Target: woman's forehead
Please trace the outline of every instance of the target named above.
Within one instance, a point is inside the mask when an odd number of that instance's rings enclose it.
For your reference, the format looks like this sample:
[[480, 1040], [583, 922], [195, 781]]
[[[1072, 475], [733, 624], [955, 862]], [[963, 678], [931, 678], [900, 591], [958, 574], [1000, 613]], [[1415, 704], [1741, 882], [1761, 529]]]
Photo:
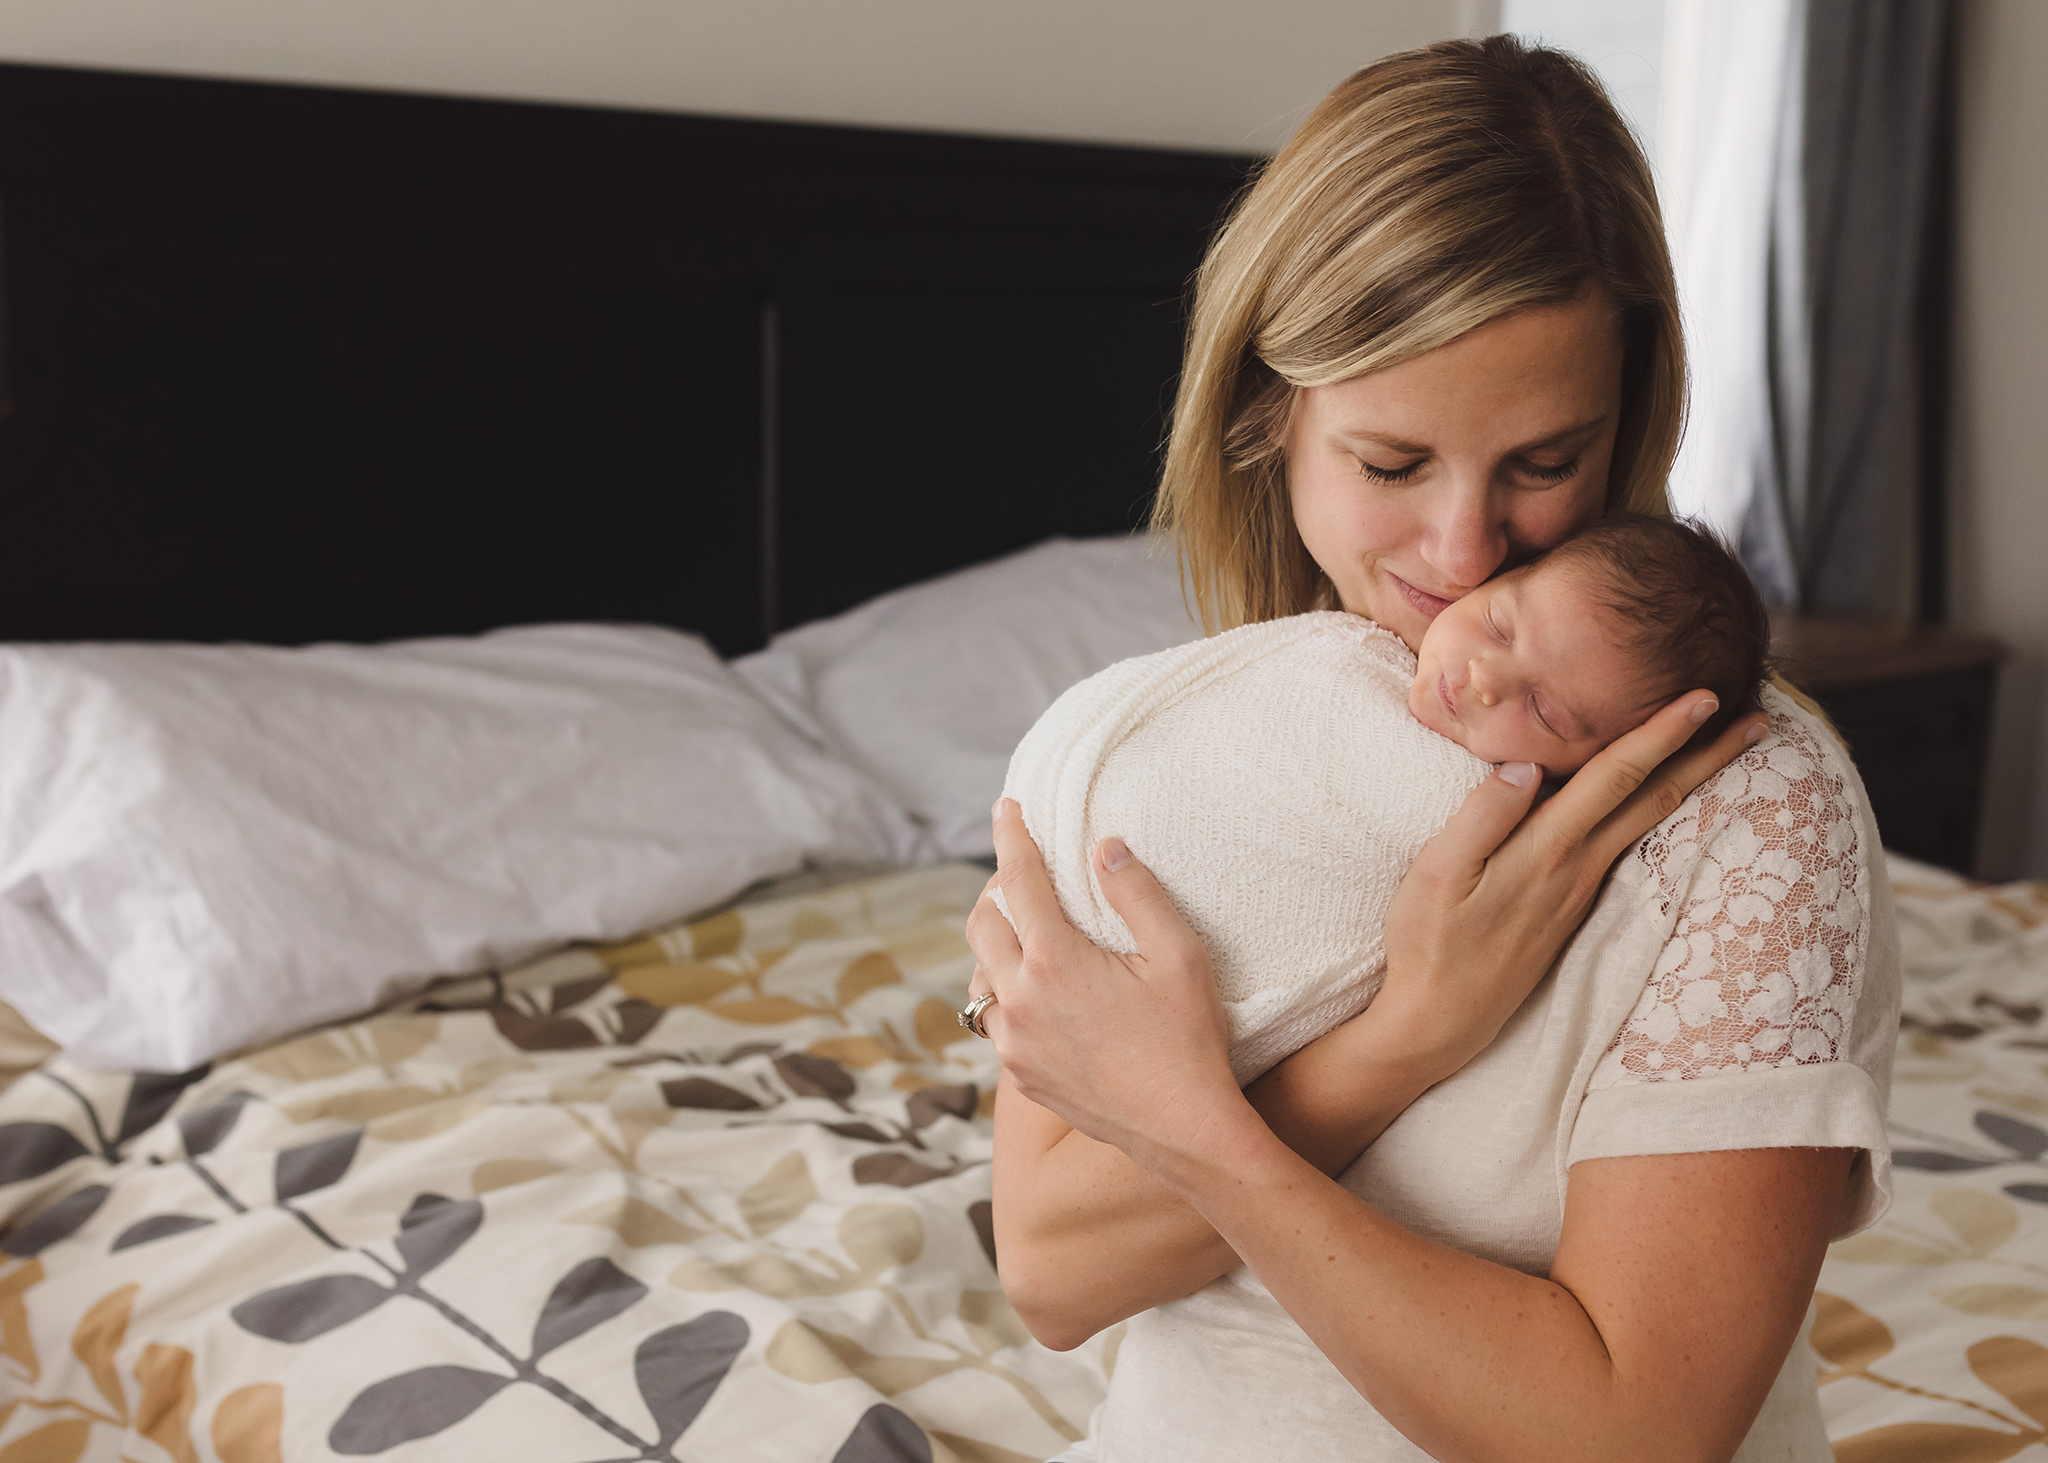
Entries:
[[1531, 446], [1615, 420], [1620, 410], [1623, 343], [1609, 311], [1590, 299], [1537, 308], [1498, 319], [1442, 346], [1389, 367], [1307, 391], [1308, 405], [1329, 429], [1403, 439], [1412, 446], [1436, 447], [1425, 439], [1451, 425], [1484, 422], [1499, 436]]

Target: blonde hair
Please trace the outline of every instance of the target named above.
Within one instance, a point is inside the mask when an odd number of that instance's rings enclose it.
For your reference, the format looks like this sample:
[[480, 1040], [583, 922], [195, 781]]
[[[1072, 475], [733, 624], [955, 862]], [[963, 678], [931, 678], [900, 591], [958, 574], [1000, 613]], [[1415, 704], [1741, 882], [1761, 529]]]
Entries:
[[1675, 285], [1651, 175], [1639, 147], [1591, 71], [1569, 55], [1499, 37], [1448, 42], [1386, 58], [1352, 75], [1325, 99], [1240, 199], [1200, 267], [1153, 527], [1176, 536], [1205, 627], [1212, 631], [1326, 606], [1329, 586], [1295, 530], [1285, 479], [1284, 442], [1297, 391], [1397, 365], [1514, 311], [1603, 291], [1619, 311], [1624, 336], [1623, 403], [1606, 496], [1607, 510], [1669, 514], [1663, 487], [1681, 430], [1686, 382]]

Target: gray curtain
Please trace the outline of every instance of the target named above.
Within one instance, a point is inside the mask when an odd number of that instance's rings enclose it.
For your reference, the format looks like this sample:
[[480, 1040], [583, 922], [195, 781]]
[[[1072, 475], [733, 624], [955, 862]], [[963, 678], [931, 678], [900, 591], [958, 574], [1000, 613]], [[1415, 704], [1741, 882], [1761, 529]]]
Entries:
[[[1773, 207], [1770, 322], [1774, 470], [1764, 475], [1772, 490], [1752, 498], [1741, 534], [1743, 556], [1769, 599], [1810, 610], [1867, 612], [1875, 607], [1882, 533], [1894, 483], [1939, 465], [1920, 437], [1942, 424], [1915, 418], [1928, 330], [1924, 300], [1929, 267], [1946, 265], [1928, 241], [1939, 236], [1946, 207], [1949, 0], [1805, 0], [1799, 94], [1786, 98]], [[1921, 481], [1918, 492], [1939, 493], [1939, 483]]]

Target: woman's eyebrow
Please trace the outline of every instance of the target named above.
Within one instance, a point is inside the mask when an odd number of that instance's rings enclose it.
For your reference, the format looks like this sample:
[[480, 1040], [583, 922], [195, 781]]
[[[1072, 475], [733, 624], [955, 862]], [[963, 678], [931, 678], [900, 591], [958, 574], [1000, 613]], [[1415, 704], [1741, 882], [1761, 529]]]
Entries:
[[1599, 416], [1564, 428], [1545, 437], [1524, 443], [1513, 450], [1519, 452], [1526, 452], [1545, 448], [1591, 432], [1605, 425], [1609, 417], [1604, 413]]
[[1423, 455], [1433, 451], [1430, 447], [1365, 429], [1340, 429], [1338, 435], [1348, 441], [1370, 443], [1402, 455]]
[[[1426, 445], [1365, 428], [1338, 428], [1336, 435], [1349, 442], [1371, 444], [1401, 455], [1418, 456], [1430, 454], [1434, 449]], [[1593, 432], [1604, 426], [1609, 418], [1604, 414], [1560, 429], [1541, 438], [1519, 444], [1511, 450], [1518, 453], [1540, 450]]]

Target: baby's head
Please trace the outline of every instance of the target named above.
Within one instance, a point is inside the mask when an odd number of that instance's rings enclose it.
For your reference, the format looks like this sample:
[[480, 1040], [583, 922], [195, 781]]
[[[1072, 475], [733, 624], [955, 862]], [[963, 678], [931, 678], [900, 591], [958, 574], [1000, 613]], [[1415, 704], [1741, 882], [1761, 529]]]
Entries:
[[1697, 687], [1712, 690], [1721, 704], [1697, 735], [1709, 740], [1737, 716], [1757, 706], [1770, 629], [1764, 605], [1736, 557], [1713, 536], [1680, 521], [1625, 513], [1602, 518], [1540, 558], [1488, 582], [1438, 613], [1422, 641], [1408, 707], [1416, 718], [1488, 762], [1534, 761], [1553, 777], [1567, 776], [1674, 696]]

